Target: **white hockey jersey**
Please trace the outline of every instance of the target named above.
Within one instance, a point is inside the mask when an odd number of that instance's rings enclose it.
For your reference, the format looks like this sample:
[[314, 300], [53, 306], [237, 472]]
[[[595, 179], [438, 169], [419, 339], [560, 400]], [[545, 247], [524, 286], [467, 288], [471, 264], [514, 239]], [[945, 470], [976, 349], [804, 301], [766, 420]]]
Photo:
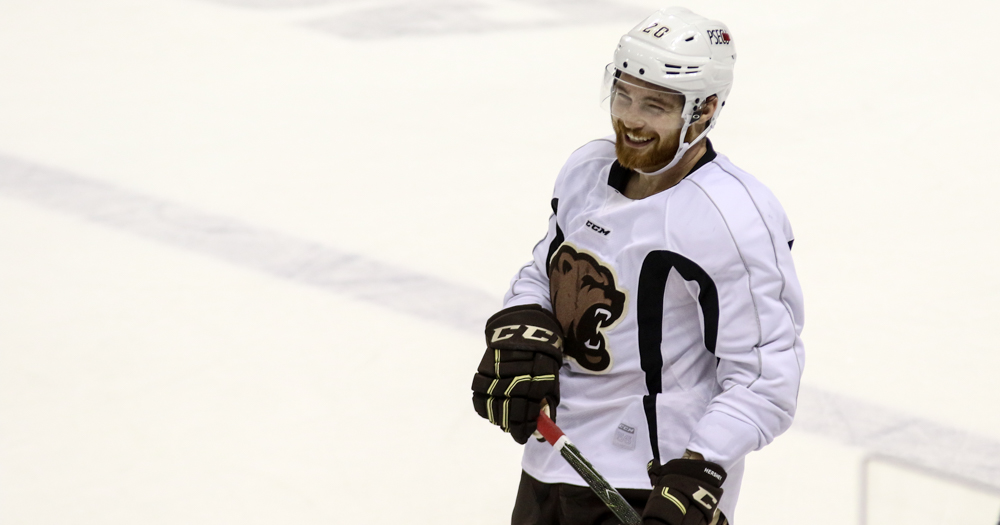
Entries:
[[[621, 488], [651, 488], [645, 465], [654, 458], [664, 463], [690, 449], [723, 466], [728, 473], [719, 507], [731, 521], [742, 481], [744, 455], [767, 444], [789, 427], [793, 418], [804, 359], [802, 298], [790, 252], [793, 239], [789, 222], [777, 199], [765, 186], [712, 149], [712, 145], [690, 174], [674, 187], [638, 201], [622, 195], [629, 173], [616, 162], [613, 138], [592, 141], [572, 154], [556, 180], [547, 236], [533, 250], [534, 259], [514, 276], [503, 306], [539, 304], [552, 310], [565, 330], [565, 361], [561, 371], [557, 423], [612, 485]], [[586, 484], [549, 444], [528, 440], [521, 465], [528, 474], [546, 483]]]

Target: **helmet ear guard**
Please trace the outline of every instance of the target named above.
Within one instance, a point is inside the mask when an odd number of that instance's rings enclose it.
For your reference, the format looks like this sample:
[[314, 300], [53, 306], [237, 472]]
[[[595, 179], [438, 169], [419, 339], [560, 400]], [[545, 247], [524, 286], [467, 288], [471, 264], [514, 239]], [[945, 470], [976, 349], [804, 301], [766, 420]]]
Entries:
[[[701, 119], [704, 113], [706, 107], [710, 101], [718, 99], [717, 95], [711, 95], [698, 105], [699, 100], [697, 98], [695, 101], [696, 106], [694, 110], [690, 119], [691, 123], [693, 124]], [[715, 118], [715, 114], [714, 113], [712, 117], [709, 121], [710, 124]], [[718, 108], [721, 106], [717, 106], [716, 113]]]

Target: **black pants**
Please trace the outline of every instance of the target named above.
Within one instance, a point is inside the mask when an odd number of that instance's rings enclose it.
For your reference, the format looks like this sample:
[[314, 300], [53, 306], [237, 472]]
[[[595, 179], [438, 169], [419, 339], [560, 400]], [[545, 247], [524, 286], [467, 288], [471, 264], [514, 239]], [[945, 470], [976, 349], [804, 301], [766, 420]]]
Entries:
[[[539, 481], [522, 471], [522, 473], [511, 521], [512, 525], [620, 525], [620, 522], [588, 486], [582, 487], [560, 483], [550, 484]], [[618, 489], [627, 502], [641, 514], [652, 491], [640, 489]], [[726, 525], [725, 517], [720, 517], [717, 525]]]

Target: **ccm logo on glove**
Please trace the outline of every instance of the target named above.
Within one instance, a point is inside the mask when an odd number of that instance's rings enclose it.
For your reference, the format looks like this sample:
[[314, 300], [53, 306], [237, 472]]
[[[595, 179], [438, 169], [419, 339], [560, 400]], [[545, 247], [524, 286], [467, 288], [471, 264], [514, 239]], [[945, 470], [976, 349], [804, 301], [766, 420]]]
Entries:
[[650, 479], [654, 487], [654, 495], [648, 501], [642, 516], [644, 525], [706, 525], [713, 522], [719, 501], [724, 491], [721, 487], [727, 475], [722, 466], [708, 461], [692, 459], [673, 459], [664, 466], [652, 461], [649, 466]]
[[520, 337], [524, 339], [550, 343], [557, 349], [561, 349], [563, 339], [550, 330], [547, 330], [541, 327], [529, 325], [509, 325], [496, 328], [493, 331], [493, 335], [489, 342], [494, 343], [511, 338], [518, 334], [518, 330], [524, 329], [520, 333]]
[[505, 308], [487, 320], [485, 331], [487, 347], [472, 383], [473, 405], [478, 414], [510, 434], [517, 443], [524, 444], [536, 429], [536, 422], [542, 405], [547, 405], [554, 421], [559, 400], [559, 372], [563, 359], [562, 352], [563, 340], [561, 327], [551, 312], [538, 305], [525, 305]]

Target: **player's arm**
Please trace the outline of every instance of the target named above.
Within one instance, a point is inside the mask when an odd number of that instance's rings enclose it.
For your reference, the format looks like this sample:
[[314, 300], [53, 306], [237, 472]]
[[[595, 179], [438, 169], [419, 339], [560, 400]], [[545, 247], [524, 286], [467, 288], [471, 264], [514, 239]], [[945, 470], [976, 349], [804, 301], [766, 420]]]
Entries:
[[557, 200], [553, 199], [553, 214], [550, 219], [548, 234], [534, 248], [532, 261], [520, 269], [512, 281], [504, 302], [505, 308], [488, 319], [485, 330], [487, 347], [472, 384], [474, 407], [478, 414], [510, 434], [519, 444], [524, 444], [534, 431], [541, 406], [546, 402], [550, 407], [550, 415], [555, 420], [559, 399], [559, 371], [562, 361], [562, 330], [551, 311], [549, 295], [549, 282], [546, 265], [553, 248], [563, 241], [555, 212]]
[[536, 304], [551, 311], [550, 295], [548, 271], [548, 262], [555, 249], [563, 240], [562, 230], [558, 221], [558, 196], [551, 199], [552, 213], [550, 217], [546, 234], [534, 247], [532, 253], [532, 260], [523, 266], [514, 276], [511, 281], [510, 286], [504, 298], [504, 307], [531, 304]]
[[793, 419], [804, 360], [804, 349], [800, 336], [803, 320], [802, 296], [788, 245], [790, 231], [784, 213], [770, 192], [762, 189], [752, 195], [749, 191], [734, 196], [722, 194], [712, 195], [717, 215], [709, 252], [700, 255], [717, 288], [719, 305], [717, 340], [714, 354], [718, 358], [717, 379], [723, 391], [710, 402], [705, 414], [696, 426], [687, 449], [727, 468], [752, 451], [762, 448], [789, 427]]
[[479, 415], [509, 433], [519, 443], [524, 444], [536, 429], [536, 422], [542, 405], [549, 404], [551, 418], [555, 420], [559, 397], [559, 369], [562, 363], [562, 329], [552, 313], [547, 265], [552, 253], [564, 238], [558, 220], [558, 198], [554, 196], [551, 202], [552, 210], [546, 235], [533, 248], [531, 261], [516, 273], [504, 298], [504, 309], [491, 317], [486, 324], [486, 350], [473, 380], [473, 405]]
[[803, 361], [801, 339], [802, 299], [789, 251], [790, 229], [782, 211], [768, 191], [759, 197], [759, 205], [747, 193], [730, 192], [708, 198], [708, 194], [700, 185], [694, 195], [688, 195], [690, 204], [702, 196], [701, 205], [678, 211], [691, 227], [675, 248], [693, 258], [709, 276], [710, 282], [687, 286], [697, 298], [707, 285], [715, 289], [718, 303], [717, 313], [702, 311], [702, 324], [706, 331], [706, 348], [718, 358], [717, 379], [723, 390], [710, 403], [694, 431], [684, 456], [661, 465], [651, 462], [649, 473], [654, 489], [643, 515], [648, 523], [710, 523], [717, 511], [728, 469], [752, 450], [760, 449], [789, 427], [793, 416]]
[[575, 200], [580, 199], [593, 179], [587, 176], [594, 171], [593, 163], [600, 165], [609, 164], [614, 157], [607, 157], [613, 144], [604, 138], [586, 144], [572, 153], [560, 171], [556, 179], [550, 205], [552, 213], [549, 219], [546, 235], [532, 249], [532, 260], [516, 273], [504, 298], [504, 307], [528, 304], [536, 304], [551, 311], [548, 265], [555, 251], [564, 240], [563, 229], [571, 217]]

